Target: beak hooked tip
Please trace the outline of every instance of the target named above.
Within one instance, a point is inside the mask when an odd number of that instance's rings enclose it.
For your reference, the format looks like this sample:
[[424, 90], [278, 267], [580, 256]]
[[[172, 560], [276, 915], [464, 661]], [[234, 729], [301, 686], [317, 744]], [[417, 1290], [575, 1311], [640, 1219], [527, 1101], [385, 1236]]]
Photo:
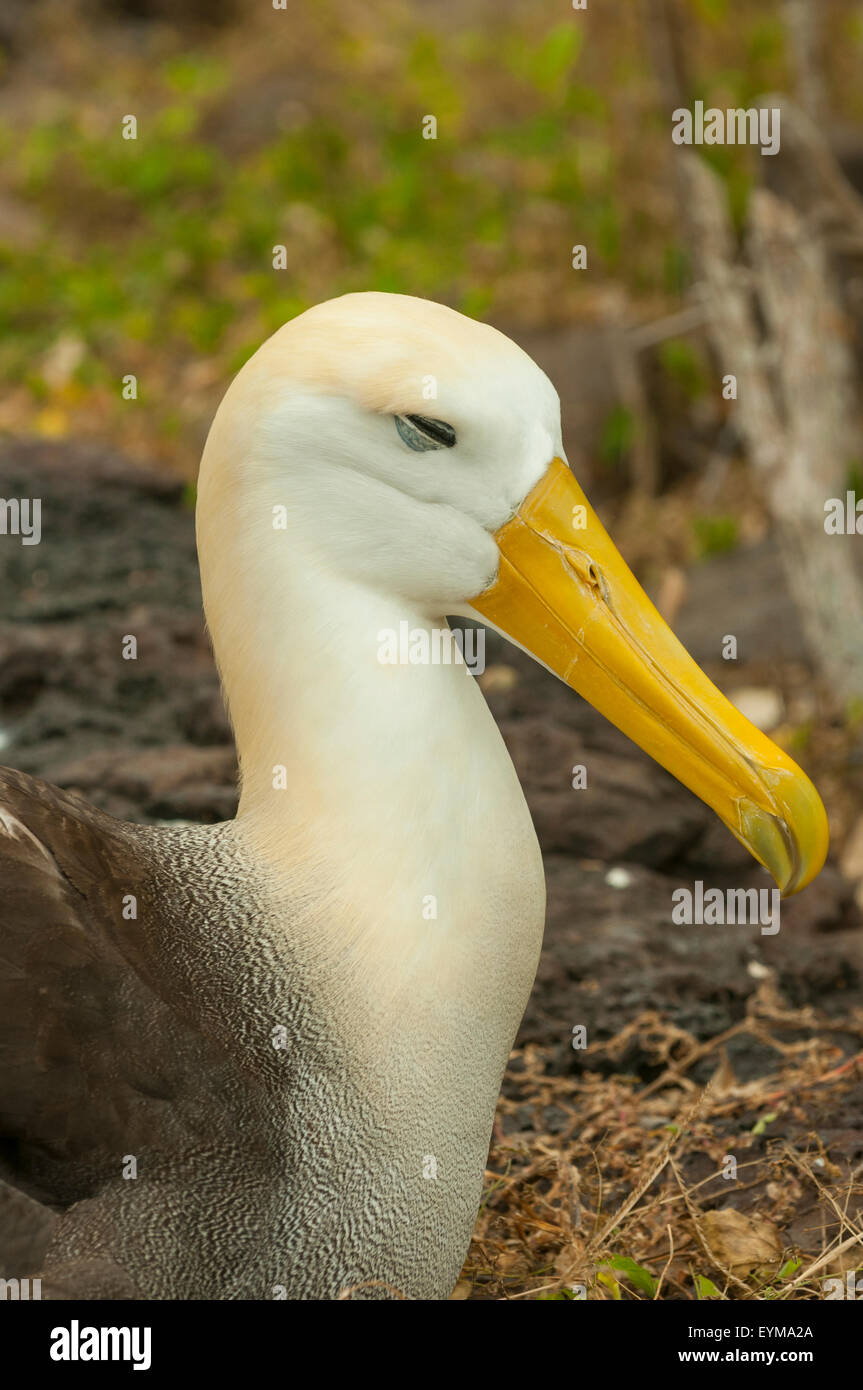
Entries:
[[827, 854], [829, 835], [826, 814], [822, 801], [809, 779], [798, 768], [797, 777], [784, 777], [778, 799], [777, 811], [767, 811], [744, 796], [738, 803], [739, 825], [730, 827], [738, 838], [770, 873], [777, 884], [783, 898], [793, 895], [813, 880], [822, 868]]

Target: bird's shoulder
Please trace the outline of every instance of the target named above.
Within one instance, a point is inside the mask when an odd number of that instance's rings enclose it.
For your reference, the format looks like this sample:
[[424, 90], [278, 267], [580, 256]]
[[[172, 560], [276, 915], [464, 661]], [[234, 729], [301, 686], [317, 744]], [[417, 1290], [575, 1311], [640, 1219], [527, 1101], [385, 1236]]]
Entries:
[[148, 850], [153, 829], [116, 821], [74, 795], [11, 768], [0, 768], [0, 1130], [7, 1152], [13, 1152], [23, 1188], [59, 1201], [76, 1200], [97, 1185], [105, 1171], [118, 1171], [124, 1153], [139, 1144], [169, 1149], [188, 1142], [189, 1109], [175, 1104], [206, 1071], [211, 1046], [159, 990], [156, 961], [161, 913]]

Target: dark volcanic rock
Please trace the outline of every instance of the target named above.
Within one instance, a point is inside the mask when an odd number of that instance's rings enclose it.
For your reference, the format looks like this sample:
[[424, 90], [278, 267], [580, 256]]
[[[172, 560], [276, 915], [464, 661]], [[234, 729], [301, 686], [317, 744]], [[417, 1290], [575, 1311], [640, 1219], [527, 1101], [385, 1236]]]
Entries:
[[[86, 447], [6, 442], [0, 453], [0, 495], [42, 498], [42, 540], [38, 546], [23, 546], [15, 537], [4, 537], [0, 549], [0, 728], [7, 743], [3, 757], [21, 769], [67, 785], [67, 766], [91, 755], [101, 759], [102, 775], [86, 782], [86, 795], [105, 810], [130, 819], [171, 818], [219, 819], [233, 807], [231, 740], [209, 646], [203, 629], [192, 512], [178, 480], [134, 468], [101, 450]], [[106, 775], [108, 764], [133, 750], [188, 743], [228, 749], [221, 771], [225, 786], [161, 801], [141, 780], [132, 787]], [[137, 660], [123, 658], [124, 642], [131, 635], [137, 640]]]

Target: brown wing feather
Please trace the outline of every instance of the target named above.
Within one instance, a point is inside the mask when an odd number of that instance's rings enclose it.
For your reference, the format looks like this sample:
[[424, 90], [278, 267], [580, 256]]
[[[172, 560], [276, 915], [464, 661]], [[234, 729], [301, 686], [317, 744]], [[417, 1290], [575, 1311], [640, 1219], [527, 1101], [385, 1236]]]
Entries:
[[207, 1047], [148, 984], [136, 924], [123, 918], [124, 894], [147, 898], [147, 861], [141, 846], [141, 830], [109, 818], [75, 797], [12, 769], [0, 769], [0, 1134], [6, 1164], [24, 1189], [64, 1204], [88, 1195], [118, 1173], [123, 1154], [144, 1148], [175, 1152], [188, 1134], [177, 1098], [193, 1085]]

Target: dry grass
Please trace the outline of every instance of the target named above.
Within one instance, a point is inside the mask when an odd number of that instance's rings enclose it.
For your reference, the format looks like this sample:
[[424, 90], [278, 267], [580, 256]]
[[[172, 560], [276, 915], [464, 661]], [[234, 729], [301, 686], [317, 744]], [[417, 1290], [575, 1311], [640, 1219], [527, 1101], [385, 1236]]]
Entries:
[[[547, 1050], [533, 1046], [514, 1052], [499, 1107], [483, 1202], [472, 1245], [455, 1297], [503, 1299], [693, 1299], [707, 1296], [728, 1299], [825, 1298], [824, 1279], [863, 1266], [863, 1164], [856, 1162], [853, 1140], [823, 1143], [817, 1129], [831, 1109], [841, 1111], [863, 1080], [863, 1050], [845, 1058], [834, 1041], [838, 1032], [863, 1039], [863, 1016], [838, 1021], [785, 1008], [766, 980], [741, 1023], [702, 1044], [653, 1013], [640, 1015], [612, 1040], [587, 1049], [585, 1071], [569, 1078], [550, 1074]], [[728, 1063], [724, 1045], [740, 1033], [769, 1044], [782, 1061], [777, 1070], [754, 1081], [739, 1082]], [[659, 1074], [649, 1085], [627, 1075], [602, 1075], [602, 1064], [614, 1062], [634, 1039], [654, 1055]], [[716, 1061], [708, 1086], [697, 1086], [688, 1073], [707, 1057]], [[730, 1154], [737, 1162], [736, 1180], [722, 1176]]]

